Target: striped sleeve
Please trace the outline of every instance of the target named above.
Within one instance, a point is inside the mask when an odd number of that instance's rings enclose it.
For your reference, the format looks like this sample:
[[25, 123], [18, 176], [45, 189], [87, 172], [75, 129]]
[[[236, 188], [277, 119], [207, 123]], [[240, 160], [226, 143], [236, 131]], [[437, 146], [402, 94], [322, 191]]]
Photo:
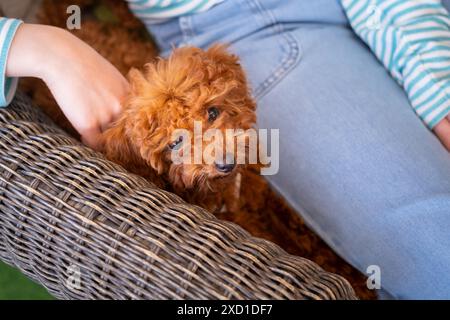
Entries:
[[0, 107], [8, 105], [11, 101], [15, 93], [17, 87], [18, 79], [16, 78], [6, 77], [6, 66], [9, 50], [14, 36], [16, 31], [21, 23], [21, 21], [16, 19], [9, 19], [0, 17], [0, 84]]
[[171, 18], [205, 11], [225, 0], [127, 0], [127, 1], [132, 12], [146, 24], [154, 24], [159, 23]]
[[449, 15], [440, 0], [340, 0], [353, 29], [356, 33], [369, 47], [391, 74], [405, 90], [415, 111], [427, 126], [431, 129], [450, 113], [450, 20]]

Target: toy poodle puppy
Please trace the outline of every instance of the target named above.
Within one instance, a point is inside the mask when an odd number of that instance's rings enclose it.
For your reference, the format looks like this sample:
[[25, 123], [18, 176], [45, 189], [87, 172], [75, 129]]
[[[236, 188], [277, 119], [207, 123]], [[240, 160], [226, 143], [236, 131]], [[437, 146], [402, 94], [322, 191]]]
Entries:
[[[204, 151], [215, 142], [199, 137], [194, 127], [195, 122], [201, 125], [201, 136], [209, 129], [220, 130], [225, 138], [227, 129], [237, 129], [246, 130], [252, 128], [256, 123], [255, 103], [251, 96], [246, 77], [236, 55], [229, 53], [224, 45], [215, 45], [205, 51], [194, 47], [176, 48], [168, 59], [159, 59], [144, 66], [143, 72], [132, 69], [128, 76], [132, 89], [124, 104], [124, 111], [118, 120], [103, 133], [102, 148], [107, 158], [123, 166], [130, 171], [146, 178], [161, 188], [177, 193], [188, 202], [199, 205], [213, 212], [221, 209], [236, 210], [238, 205], [240, 180], [240, 173], [245, 166], [236, 161], [234, 154], [224, 150], [209, 163], [192, 161], [174, 161], [173, 154], [180, 156], [187, 153], [195, 154], [197, 147]], [[180, 128], [191, 135], [176, 135]]]

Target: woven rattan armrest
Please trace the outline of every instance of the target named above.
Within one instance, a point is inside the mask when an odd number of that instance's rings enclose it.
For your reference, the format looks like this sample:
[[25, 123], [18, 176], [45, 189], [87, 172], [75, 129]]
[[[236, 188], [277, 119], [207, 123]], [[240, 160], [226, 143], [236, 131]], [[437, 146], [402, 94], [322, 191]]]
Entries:
[[39, 111], [26, 96], [19, 93], [9, 107], [0, 109], [0, 258], [47, 288], [54, 297], [65, 299], [255, 299], [265, 298], [286, 299], [336, 299], [355, 298], [354, 291], [345, 279], [324, 271], [311, 261], [290, 255], [272, 243], [251, 236], [237, 225], [219, 220], [201, 208], [187, 204], [177, 196], [157, 188], [142, 178], [128, 173], [122, 168], [68, 136]]

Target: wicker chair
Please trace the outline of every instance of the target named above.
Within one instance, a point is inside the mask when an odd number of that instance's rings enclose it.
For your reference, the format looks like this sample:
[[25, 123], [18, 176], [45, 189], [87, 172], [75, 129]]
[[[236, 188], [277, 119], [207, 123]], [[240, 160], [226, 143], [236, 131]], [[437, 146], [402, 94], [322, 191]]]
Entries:
[[[128, 173], [121, 167], [105, 160], [101, 155], [83, 146], [56, 126], [36, 108], [26, 96], [18, 93], [12, 104], [0, 111], [0, 258], [47, 288], [50, 293], [59, 299], [355, 299], [355, 293], [347, 281], [336, 275], [325, 272], [311, 261], [289, 255], [273, 243], [252, 237], [237, 225], [219, 220], [201, 208], [186, 204], [177, 196], [156, 188], [142, 178]], [[80, 286], [72, 286], [68, 281], [74, 274], [74, 270], [79, 272]]]

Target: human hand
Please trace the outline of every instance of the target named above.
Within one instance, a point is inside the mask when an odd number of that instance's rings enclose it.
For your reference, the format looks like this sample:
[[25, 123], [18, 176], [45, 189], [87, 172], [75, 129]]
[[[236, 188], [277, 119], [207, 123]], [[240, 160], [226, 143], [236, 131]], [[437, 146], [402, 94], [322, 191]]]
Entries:
[[120, 113], [122, 109], [122, 101], [129, 89], [129, 84], [117, 69], [90, 47], [79, 39], [62, 29], [41, 25], [24, 24], [19, 27], [12, 44], [7, 64], [6, 75], [15, 77], [28, 76], [41, 78], [48, 86], [60, 107], [68, 119], [80, 134], [83, 142], [93, 148], [99, 148], [98, 142], [101, 133]]
[[436, 135], [449, 152], [450, 152], [450, 122], [448, 118], [445, 118], [437, 124], [434, 128], [433, 130]]

